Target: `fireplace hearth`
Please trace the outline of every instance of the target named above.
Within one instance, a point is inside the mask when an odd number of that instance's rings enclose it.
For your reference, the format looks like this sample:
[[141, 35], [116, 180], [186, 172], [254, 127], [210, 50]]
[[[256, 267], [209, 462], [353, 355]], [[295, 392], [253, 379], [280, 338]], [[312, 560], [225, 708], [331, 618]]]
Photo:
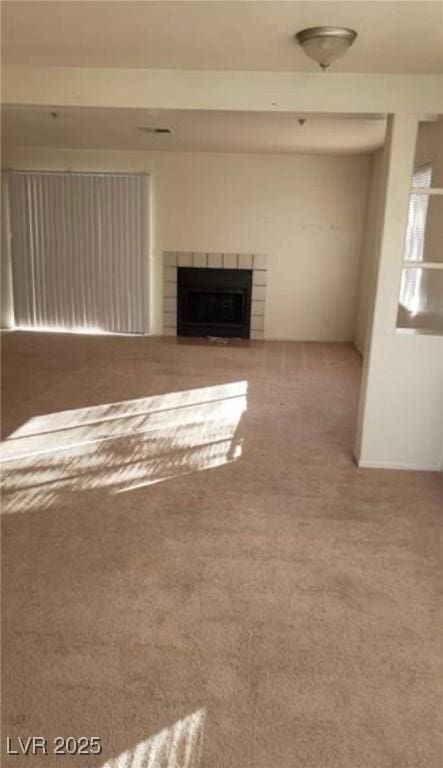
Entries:
[[252, 269], [224, 269], [179, 267], [177, 271], [177, 335], [199, 337], [212, 336], [250, 338], [251, 301], [252, 287]]

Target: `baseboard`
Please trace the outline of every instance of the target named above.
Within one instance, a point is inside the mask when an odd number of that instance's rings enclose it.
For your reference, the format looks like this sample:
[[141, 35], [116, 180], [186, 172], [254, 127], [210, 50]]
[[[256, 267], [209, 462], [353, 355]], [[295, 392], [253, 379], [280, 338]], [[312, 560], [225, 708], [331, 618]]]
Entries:
[[349, 344], [355, 346], [352, 339], [340, 339], [300, 338], [279, 337], [269, 336], [265, 336], [262, 340], [266, 341], [277, 342], [286, 342], [305, 343], [309, 343], [316, 344], [314, 343], [327, 344]]
[[437, 472], [441, 471], [441, 467], [438, 463], [432, 464], [420, 464], [396, 462], [370, 461], [358, 461], [358, 467], [362, 469], [385, 469], [390, 470], [413, 471], [418, 471]]

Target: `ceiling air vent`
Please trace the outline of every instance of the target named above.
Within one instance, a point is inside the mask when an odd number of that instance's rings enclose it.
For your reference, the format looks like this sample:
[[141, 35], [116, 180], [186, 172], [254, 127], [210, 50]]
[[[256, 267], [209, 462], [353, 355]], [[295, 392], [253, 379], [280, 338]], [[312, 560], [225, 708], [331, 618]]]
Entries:
[[136, 129], [144, 133], [159, 135], [169, 135], [174, 132], [169, 128], [163, 127], [155, 127], [143, 126]]

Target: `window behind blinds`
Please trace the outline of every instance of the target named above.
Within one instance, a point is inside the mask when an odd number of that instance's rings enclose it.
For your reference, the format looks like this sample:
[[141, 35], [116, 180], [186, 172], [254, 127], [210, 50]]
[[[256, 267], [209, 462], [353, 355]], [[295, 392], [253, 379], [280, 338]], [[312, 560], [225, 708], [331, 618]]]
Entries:
[[143, 333], [149, 332], [149, 178], [140, 174], [23, 172], [9, 172], [8, 186], [15, 324], [19, 328], [24, 328], [89, 332]]

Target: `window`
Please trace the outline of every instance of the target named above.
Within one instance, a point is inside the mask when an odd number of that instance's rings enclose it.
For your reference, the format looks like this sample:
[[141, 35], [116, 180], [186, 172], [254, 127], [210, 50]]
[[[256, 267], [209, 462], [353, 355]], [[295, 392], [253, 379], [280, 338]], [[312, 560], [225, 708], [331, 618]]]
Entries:
[[[443, 334], [443, 187], [436, 184], [436, 176], [441, 183], [441, 168], [443, 159], [441, 155], [441, 142], [437, 151], [432, 151], [432, 161], [418, 165], [413, 175], [404, 245], [397, 322], [397, 329], [438, 334]], [[429, 147], [429, 132], [425, 148]], [[441, 126], [435, 127], [440, 132]]]
[[[413, 262], [423, 262], [423, 257], [429, 197], [425, 194], [416, 194], [412, 193], [410, 199], [403, 260]], [[403, 268], [402, 273], [400, 296], [400, 303], [413, 317], [421, 310], [423, 300], [422, 291], [422, 270]], [[413, 189], [427, 188], [431, 186], [432, 172], [432, 166], [428, 165], [414, 172], [412, 185]]]

